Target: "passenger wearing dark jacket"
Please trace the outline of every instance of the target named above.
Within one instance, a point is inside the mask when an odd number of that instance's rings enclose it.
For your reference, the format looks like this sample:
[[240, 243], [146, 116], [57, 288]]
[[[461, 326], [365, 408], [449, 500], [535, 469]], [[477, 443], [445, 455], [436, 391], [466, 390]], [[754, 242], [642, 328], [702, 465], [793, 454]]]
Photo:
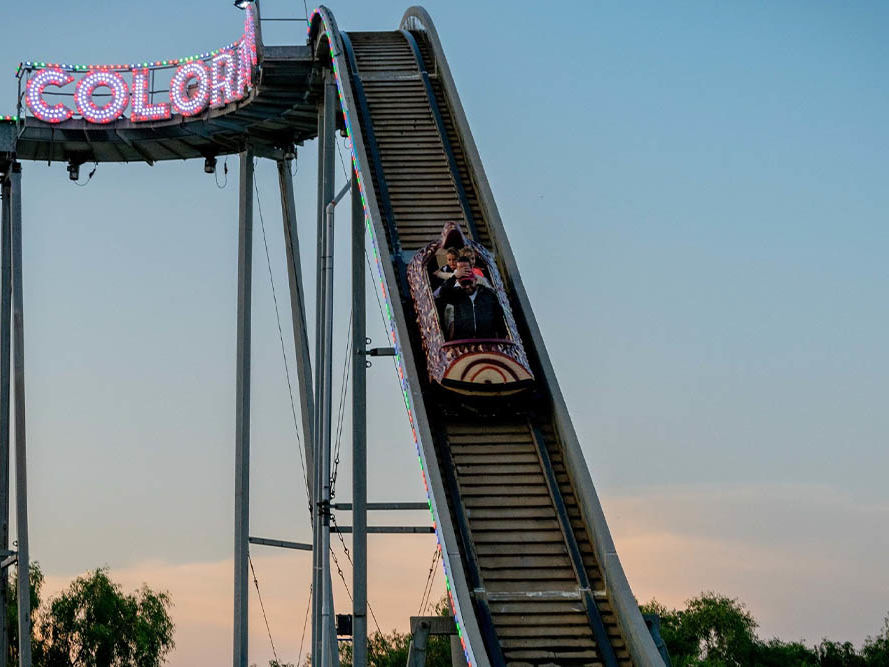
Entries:
[[438, 294], [439, 311], [443, 316], [443, 330], [447, 340], [455, 340], [479, 338], [507, 338], [503, 311], [496, 294], [493, 290], [480, 284], [478, 278], [472, 270], [469, 258], [459, 257], [454, 274], [457, 283], [452, 286], [443, 286]]

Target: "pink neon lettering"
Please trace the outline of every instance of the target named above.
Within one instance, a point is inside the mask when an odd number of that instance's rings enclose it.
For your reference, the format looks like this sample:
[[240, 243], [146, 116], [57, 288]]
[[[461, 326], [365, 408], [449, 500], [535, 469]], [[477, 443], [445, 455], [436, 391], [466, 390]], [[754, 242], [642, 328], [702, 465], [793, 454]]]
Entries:
[[[127, 85], [118, 72], [97, 70], [91, 72], [78, 82], [75, 91], [75, 104], [80, 115], [89, 122], [103, 124], [111, 122], [120, 118], [129, 101]], [[98, 87], [107, 87], [111, 92], [111, 100], [101, 108], [94, 103], [92, 96]]]
[[61, 87], [71, 83], [74, 79], [71, 75], [58, 68], [46, 68], [39, 71], [28, 80], [26, 90], [26, 104], [35, 117], [49, 123], [59, 123], [70, 119], [74, 111], [61, 103], [51, 106], [44, 100], [43, 94], [47, 86], [51, 85]]
[[228, 51], [223, 51], [213, 58], [210, 65], [211, 82], [210, 86], [211, 94], [210, 104], [212, 108], [218, 108], [238, 98], [235, 94], [237, 75], [237, 62], [234, 54]]
[[179, 67], [170, 82], [170, 94], [173, 110], [185, 116], [192, 116], [198, 114], [207, 106], [210, 92], [210, 75], [208, 69], [204, 63], [199, 61], [194, 61]]
[[252, 87], [252, 59], [249, 45], [246, 41], [242, 40], [238, 47], [238, 93], [240, 97], [243, 97], [248, 89]]
[[150, 104], [149, 99], [149, 74], [147, 69], [132, 70], [133, 77], [131, 121], [138, 122], [162, 120], [171, 118], [170, 103]]
[[[239, 41], [227, 48], [190, 59], [176, 70], [170, 82], [169, 102], [152, 102], [150, 68], [144, 65], [95, 65], [77, 82], [74, 97], [76, 111], [86, 122], [106, 124], [122, 118], [127, 105], [131, 104], [130, 120], [137, 123], [170, 119], [173, 112], [187, 116], [197, 115], [210, 106], [217, 109], [245, 97], [253, 86], [253, 67], [259, 63], [256, 36], [257, 27], [255, 10], [252, 5], [247, 8], [244, 23], [244, 33]], [[75, 81], [73, 74], [80, 75], [85, 66], [59, 66], [52, 64], [33, 73], [27, 81], [25, 99], [28, 109], [36, 118], [49, 123], [60, 123], [71, 119], [75, 111], [63, 104], [50, 105], [43, 97], [48, 86], [63, 87]], [[100, 93], [97, 97], [108, 100], [104, 106], [99, 106], [94, 99], [95, 90], [105, 87], [110, 94]], [[132, 75], [132, 90], [128, 87], [121, 74], [128, 69]], [[152, 66], [158, 68], [169, 61], [155, 61]], [[169, 64], [178, 64], [180, 60], [170, 60]]]
[[255, 66], [258, 62], [258, 57], [256, 45], [256, 34], [255, 9], [253, 5], [248, 5], [246, 12], [243, 38], [242, 43], [246, 41], [248, 44], [251, 58], [250, 63]]

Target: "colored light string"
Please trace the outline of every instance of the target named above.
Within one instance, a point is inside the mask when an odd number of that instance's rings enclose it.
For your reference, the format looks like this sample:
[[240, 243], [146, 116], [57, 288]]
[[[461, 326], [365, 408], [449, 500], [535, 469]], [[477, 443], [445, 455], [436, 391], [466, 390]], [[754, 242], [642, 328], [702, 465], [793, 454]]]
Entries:
[[[209, 59], [223, 52], [236, 50], [242, 41], [240, 39], [228, 45], [211, 51], [175, 59], [114, 64], [83, 64], [55, 63], [40, 61], [26, 61], [20, 62], [16, 69], [16, 76], [19, 76], [22, 72], [47, 68], [53, 68], [72, 73], [84, 73], [95, 70], [120, 71], [127, 71], [135, 69], [155, 69], [169, 67], [173, 67], [190, 62]], [[255, 36], [255, 28], [250, 33]], [[253, 51], [257, 48], [254, 42]]]
[[438, 546], [443, 555], [442, 564], [448, 597], [454, 616], [458, 635], [469, 667], [474, 664], [474, 656], [463, 631], [462, 612], [459, 604], [453, 592], [448, 564], [449, 559], [439, 527], [437, 506], [430, 491], [426, 475], [425, 456], [417, 430], [409, 397], [409, 385], [404, 367], [404, 361], [399, 343], [395, 318], [390, 303], [377, 237], [374, 231], [364, 181], [363, 173], [358, 157], [353, 136], [351, 117], [345, 99], [343, 82], [339, 70], [330, 31], [323, 13], [319, 9], [315, 9], [308, 23], [308, 38], [311, 42], [312, 26], [317, 15], [320, 19], [327, 39], [340, 104], [343, 111], [352, 160], [365, 219], [365, 226], [371, 238], [374, 259], [376, 264], [380, 286], [385, 302], [392, 342], [395, 349], [396, 366], [402, 389], [403, 398], [418, 458], [422, 478], [427, 496], [427, 503], [431, 514]]
[[[215, 109], [244, 98], [252, 86], [252, 69], [258, 62], [258, 48], [256, 42], [256, 9], [251, 5], [246, 8], [242, 38], [226, 47], [184, 58], [137, 63], [91, 65], [30, 61], [20, 62], [15, 74], [20, 77], [24, 71], [35, 72], [27, 78], [25, 96], [26, 106], [38, 120], [54, 124], [66, 121], [73, 117], [75, 111], [62, 104], [51, 105], [42, 97], [48, 86], [62, 87], [75, 81], [73, 74], [84, 75], [76, 84], [74, 100], [77, 113], [89, 123], [106, 124], [124, 117], [123, 113], [128, 104], [132, 105], [131, 121], [138, 122], [163, 120], [171, 118], [171, 109], [184, 116], [195, 116], [209, 105]], [[170, 102], [152, 103], [148, 72], [171, 67], [177, 68], [170, 81]], [[100, 87], [109, 88], [111, 100], [103, 106], [97, 106], [92, 95]], [[132, 76], [132, 88], [128, 87], [121, 74], [129, 71]], [[0, 116], [4, 120], [18, 120], [18, 116]]]

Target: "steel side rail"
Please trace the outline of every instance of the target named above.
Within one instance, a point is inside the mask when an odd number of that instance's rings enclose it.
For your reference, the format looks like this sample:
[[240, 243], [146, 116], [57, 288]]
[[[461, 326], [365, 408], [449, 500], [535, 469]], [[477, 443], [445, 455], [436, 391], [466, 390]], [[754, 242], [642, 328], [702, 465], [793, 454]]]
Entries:
[[[397, 341], [393, 341], [402, 358], [402, 367], [407, 379], [407, 398], [412, 405], [420, 452], [430, 492], [430, 504], [436, 523], [443, 561], [451, 586], [451, 591], [468, 657], [472, 664], [479, 667], [490, 667], [475, 614], [460, 555], [459, 542], [448, 510], [442, 472], [439, 468], [434, 447], [434, 443], [419, 380], [403, 307], [400, 296], [389, 299]], [[365, 141], [359, 121], [359, 110], [351, 83], [342, 39], [333, 14], [324, 6], [319, 6], [311, 18], [309, 33], [310, 43], [317, 58], [322, 48], [327, 47], [336, 70], [340, 98], [350, 131], [353, 154], [360, 177], [366, 208], [377, 244], [377, 249], [387, 290], [390, 291], [399, 284], [386, 240], [386, 227], [378, 202], [370, 169], [372, 164], [365, 150]]]

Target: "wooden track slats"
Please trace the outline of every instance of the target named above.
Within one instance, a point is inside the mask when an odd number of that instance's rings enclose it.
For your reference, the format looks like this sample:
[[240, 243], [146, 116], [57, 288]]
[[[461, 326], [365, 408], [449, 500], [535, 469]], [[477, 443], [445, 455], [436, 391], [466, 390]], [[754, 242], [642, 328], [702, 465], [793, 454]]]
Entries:
[[[496, 634], [508, 665], [599, 665], [600, 658], [556, 509], [529, 425], [522, 418], [474, 420], [429, 415], [444, 432], [441, 440], [435, 442], [441, 462], [452, 461], [459, 497], [447, 499], [452, 512], [458, 503], [468, 523], [473, 554], [462, 554], [463, 559], [474, 558], [491, 613]], [[370, 114], [383, 173], [370, 175], [376, 186], [385, 178], [399, 241], [405, 251], [416, 250], [437, 237], [445, 221], [458, 221], [468, 237], [468, 228], [441, 137], [410, 45], [400, 32], [349, 33]], [[457, 169], [482, 244], [494, 251], [465, 155], [424, 36], [416, 34]], [[553, 429], [545, 423], [543, 437], [593, 593], [605, 588]], [[620, 665], [630, 665], [619, 626], [607, 599], [593, 595]]]
[[[595, 642], [580, 594], [577, 581], [528, 425], [524, 423], [487, 421], [447, 424], [447, 446], [454, 464], [463, 507], [468, 520], [480, 573], [487, 596], [511, 595], [510, 602], [490, 601], [494, 623], [508, 664], [559, 665], [591, 664], [597, 656]], [[591, 587], [604, 588], [557, 444], [547, 442], [554, 468], [583, 557]], [[628, 656], [619, 653], [622, 640], [617, 622], [605, 599], [598, 606], [612, 646], [621, 661]], [[573, 595], [574, 599], [552, 599], [560, 595]]]

